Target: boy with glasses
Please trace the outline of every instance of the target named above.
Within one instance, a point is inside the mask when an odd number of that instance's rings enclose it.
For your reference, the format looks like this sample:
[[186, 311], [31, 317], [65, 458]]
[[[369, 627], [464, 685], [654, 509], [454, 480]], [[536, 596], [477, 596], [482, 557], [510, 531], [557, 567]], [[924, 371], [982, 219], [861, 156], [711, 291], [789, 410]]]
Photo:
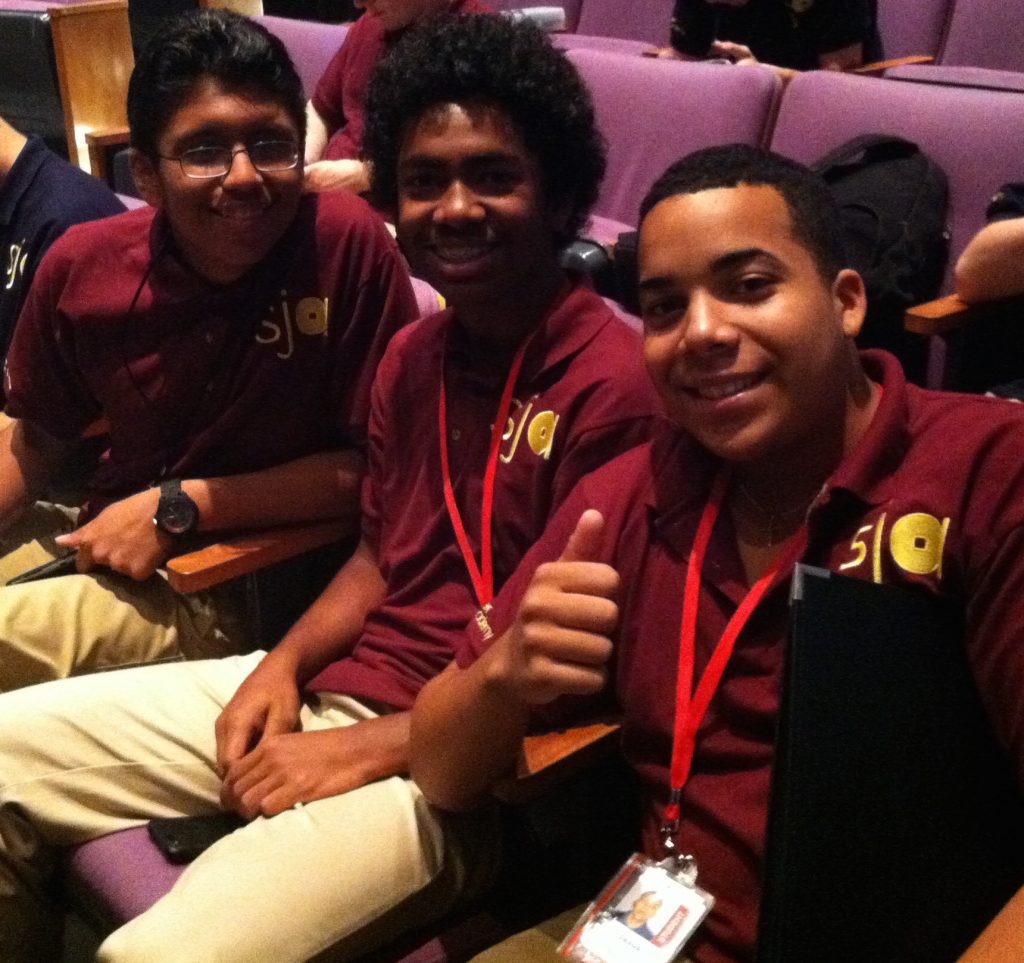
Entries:
[[[415, 268], [444, 294], [450, 309], [405, 327], [390, 344], [373, 383], [361, 545], [317, 600], [275, 647], [265, 654], [147, 667], [58, 682], [0, 696], [0, 954], [5, 960], [40, 959], [25, 948], [47, 928], [43, 891], [49, 845], [82, 841], [160, 815], [236, 811], [250, 822], [206, 850], [159, 903], [108, 937], [101, 960], [231, 960], [273, 963], [306, 960], [331, 946], [331, 959], [350, 959], [451, 907], [490, 875], [495, 859], [489, 819], [439, 817], [407, 775], [409, 710], [420, 687], [450, 663], [467, 621], [486, 626], [491, 600], [582, 474], [651, 435], [660, 419], [660, 405], [640, 366], [638, 336], [580, 279], [561, 270], [558, 251], [585, 219], [604, 172], [604, 156], [589, 97], [576, 71], [532, 24], [480, 15], [440, 19], [407, 34], [377, 71], [369, 103], [368, 143], [379, 201], [396, 212], [398, 235]], [[17, 836], [34, 844], [7, 845]]]
[[[146, 49], [130, 81], [129, 106], [135, 180], [151, 207], [70, 230], [51, 250], [32, 286], [7, 363], [7, 412], [14, 420], [0, 437], [0, 520], [8, 553], [0, 562], [3, 581], [63, 552], [76, 551], [77, 574], [0, 589], [0, 691], [111, 666], [244, 650], [239, 589], [230, 585], [192, 598], [177, 596], [156, 569], [197, 535], [327, 517], [356, 518], [372, 374], [390, 336], [416, 313], [411, 288], [397, 249], [377, 217], [354, 197], [302, 198], [304, 106], [300, 82], [280, 42], [245, 18], [214, 11], [183, 21]], [[35, 501], [83, 430], [101, 418], [110, 439], [80, 512]]]

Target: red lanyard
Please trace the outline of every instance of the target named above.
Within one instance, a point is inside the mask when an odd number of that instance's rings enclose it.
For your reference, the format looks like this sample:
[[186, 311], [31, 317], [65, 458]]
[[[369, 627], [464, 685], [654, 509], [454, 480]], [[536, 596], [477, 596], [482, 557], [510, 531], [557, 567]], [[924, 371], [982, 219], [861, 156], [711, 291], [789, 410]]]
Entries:
[[694, 692], [693, 678], [696, 649], [696, 631], [701, 590], [702, 568], [709, 543], [730, 478], [729, 470], [723, 469], [716, 476], [708, 501], [702, 514], [688, 562], [683, 601], [676, 697], [676, 710], [670, 778], [670, 800], [665, 809], [662, 834], [668, 852], [673, 849], [672, 838], [678, 828], [681, 794], [690, 773], [698, 731], [721, 680], [737, 639], [759, 603], [781, 572], [788, 572], [803, 552], [807, 539], [806, 525], [789, 539], [776, 562], [750, 589], [730, 619]]
[[444, 381], [443, 359], [438, 411], [440, 439], [440, 453], [445, 503], [455, 532], [457, 542], [472, 582], [479, 606], [485, 610], [490, 604], [494, 596], [491, 522], [495, 482], [500, 448], [510, 411], [513, 393], [528, 342], [524, 340], [513, 357], [493, 427], [483, 485], [483, 499], [481, 516], [481, 561], [478, 565], [455, 499], [448, 454], [447, 433], [446, 393]]

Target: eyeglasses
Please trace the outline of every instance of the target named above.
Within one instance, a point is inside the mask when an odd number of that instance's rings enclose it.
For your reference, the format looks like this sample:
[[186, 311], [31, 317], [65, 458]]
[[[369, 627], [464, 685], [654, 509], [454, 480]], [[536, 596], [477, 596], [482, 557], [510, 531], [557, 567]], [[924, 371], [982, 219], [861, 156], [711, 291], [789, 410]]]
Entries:
[[185, 151], [177, 156], [158, 155], [163, 159], [178, 162], [184, 175], [194, 179], [207, 179], [226, 175], [231, 170], [235, 155], [245, 153], [256, 170], [263, 173], [275, 173], [294, 169], [299, 163], [299, 146], [292, 140], [264, 140], [234, 150], [220, 146], [197, 147]]

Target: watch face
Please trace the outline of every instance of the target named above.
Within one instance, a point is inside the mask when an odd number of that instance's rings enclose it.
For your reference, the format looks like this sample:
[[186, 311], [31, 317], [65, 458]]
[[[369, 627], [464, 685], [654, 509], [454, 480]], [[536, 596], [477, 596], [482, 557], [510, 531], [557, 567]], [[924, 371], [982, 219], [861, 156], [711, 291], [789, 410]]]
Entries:
[[187, 533], [195, 527], [198, 517], [197, 507], [187, 495], [182, 494], [177, 496], [162, 499], [158, 511], [158, 519], [159, 527], [170, 534], [175, 535]]

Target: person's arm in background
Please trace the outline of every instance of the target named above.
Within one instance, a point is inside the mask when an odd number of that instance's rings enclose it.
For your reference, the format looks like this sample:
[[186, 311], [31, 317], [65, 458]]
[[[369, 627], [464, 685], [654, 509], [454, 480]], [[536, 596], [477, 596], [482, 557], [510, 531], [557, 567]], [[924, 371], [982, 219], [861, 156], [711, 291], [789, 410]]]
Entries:
[[1024, 293], [1024, 184], [1018, 183], [1003, 186], [988, 205], [987, 214], [990, 223], [971, 240], [959, 258], [955, 271], [957, 294], [967, 302], [979, 302], [1009, 297]]
[[312, 101], [308, 101], [306, 108], [307, 128], [305, 144], [305, 162], [308, 166], [321, 158], [326, 147], [332, 131], [316, 109]]
[[959, 258], [955, 270], [956, 292], [966, 302], [980, 302], [1010, 297], [1024, 292], [1024, 218], [996, 222], [985, 227], [972, 239]]
[[307, 191], [318, 192], [346, 189], [362, 194], [370, 188], [369, 165], [357, 159], [325, 160], [321, 159], [333, 131], [311, 100], [307, 105], [307, 130], [305, 152], [305, 186]]

